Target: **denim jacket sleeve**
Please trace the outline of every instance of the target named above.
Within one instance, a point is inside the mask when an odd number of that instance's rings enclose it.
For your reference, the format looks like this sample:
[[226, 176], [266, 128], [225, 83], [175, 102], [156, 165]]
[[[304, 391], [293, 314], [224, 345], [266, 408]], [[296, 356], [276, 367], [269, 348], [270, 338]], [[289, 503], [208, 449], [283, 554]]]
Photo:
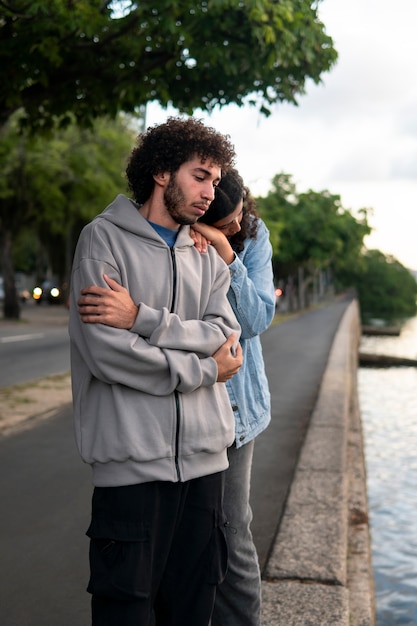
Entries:
[[272, 265], [272, 248], [269, 238], [269, 232], [263, 221], [260, 219], [256, 239], [250, 239], [246, 241], [244, 250], [236, 256], [234, 261], [229, 265], [231, 277], [231, 282], [228, 294], [228, 298], [242, 330], [241, 339], [248, 339], [264, 332], [270, 325], [275, 313], [275, 300]]

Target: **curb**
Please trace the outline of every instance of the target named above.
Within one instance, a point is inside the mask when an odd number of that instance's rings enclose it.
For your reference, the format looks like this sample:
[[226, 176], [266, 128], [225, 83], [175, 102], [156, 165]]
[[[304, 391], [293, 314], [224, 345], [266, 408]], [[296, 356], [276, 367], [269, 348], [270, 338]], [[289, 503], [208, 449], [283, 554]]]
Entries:
[[297, 466], [276, 540], [266, 567], [263, 584], [262, 626], [375, 626], [374, 598], [363, 439], [357, 391], [358, 348], [360, 337], [360, 318], [357, 300], [353, 300], [344, 314], [334, 339], [316, 403]]

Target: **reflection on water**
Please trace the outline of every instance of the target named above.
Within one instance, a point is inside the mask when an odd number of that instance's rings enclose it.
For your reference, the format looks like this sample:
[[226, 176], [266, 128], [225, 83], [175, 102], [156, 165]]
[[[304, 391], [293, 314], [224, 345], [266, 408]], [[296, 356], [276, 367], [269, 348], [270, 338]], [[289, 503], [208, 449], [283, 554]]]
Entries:
[[[381, 369], [360, 368], [358, 376], [359, 394], [364, 434], [372, 547], [378, 626], [417, 625], [417, 368], [406, 367]], [[400, 337], [362, 337], [361, 351], [417, 358], [417, 318], [412, 318], [404, 328]]]

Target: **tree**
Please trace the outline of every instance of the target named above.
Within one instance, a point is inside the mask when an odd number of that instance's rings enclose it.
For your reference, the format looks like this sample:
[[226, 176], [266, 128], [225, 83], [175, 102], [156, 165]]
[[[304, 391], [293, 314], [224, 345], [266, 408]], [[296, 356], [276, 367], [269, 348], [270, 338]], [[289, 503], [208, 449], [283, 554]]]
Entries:
[[271, 190], [265, 198], [257, 198], [257, 206], [270, 231], [274, 252], [273, 259], [275, 274], [284, 279], [287, 285], [287, 298], [291, 298], [293, 286], [298, 283], [298, 307], [304, 307], [304, 294], [307, 287], [314, 282], [319, 272], [331, 269], [335, 286], [344, 289], [354, 287], [358, 294], [362, 318], [379, 317], [389, 321], [415, 315], [416, 311], [417, 282], [408, 270], [393, 257], [384, 255], [380, 250], [366, 250], [363, 239], [371, 232], [367, 217], [371, 209], [360, 209], [358, 218], [342, 206], [340, 197], [327, 191], [298, 193], [290, 175], [282, 173], [274, 177]]
[[78, 123], [85, 124], [102, 115], [115, 116], [119, 111], [132, 112], [149, 101], [156, 100], [164, 106], [171, 103], [181, 111], [190, 113], [197, 108], [208, 110], [231, 103], [243, 104], [249, 97], [267, 115], [272, 104], [283, 101], [296, 103], [309, 78], [318, 84], [322, 73], [329, 70], [336, 61], [337, 53], [318, 16], [318, 0], [212, 0], [172, 2], [163, 0], [154, 3], [123, 0], [0, 0], [0, 82], [2, 86], [0, 97], [0, 129], [15, 110], [23, 109], [25, 113], [23, 120], [33, 128], [52, 127], [57, 116], [63, 124], [71, 120], [67, 115], [70, 110]]
[[[125, 162], [134, 141], [133, 133], [125, 119], [110, 120], [101, 118], [95, 121], [91, 129], [81, 129], [74, 123], [63, 129], [57, 129], [48, 137], [18, 131], [18, 114], [11, 118], [3, 133], [4, 140], [0, 145], [0, 157], [3, 167], [0, 171], [0, 225], [3, 275], [5, 283], [12, 278], [8, 288], [14, 290], [14, 271], [8, 265], [12, 256], [12, 243], [30, 231], [32, 242], [39, 240], [47, 253], [47, 257], [54, 273], [67, 280], [74, 242], [80, 228], [96, 214], [120, 191]], [[4, 312], [6, 317], [19, 317], [17, 298], [5, 299]], [[44, 274], [45, 268], [38, 268], [38, 274]]]
[[[283, 101], [297, 104], [297, 96], [303, 93], [308, 78], [318, 84], [322, 73], [329, 70], [336, 61], [337, 53], [318, 16], [318, 0], [203, 0], [199, 2], [184, 0], [180, 3], [160, 0], [153, 6], [128, 0], [0, 0], [0, 137], [14, 112], [21, 111], [20, 125], [38, 131], [71, 124], [74, 118], [80, 126], [91, 126], [93, 120], [105, 115], [114, 118], [120, 112], [133, 112], [153, 99], [164, 106], [170, 103], [183, 112], [191, 113], [197, 108], [210, 111], [217, 105], [253, 103], [259, 105], [263, 113], [269, 114], [271, 105]], [[16, 298], [13, 288], [12, 242], [9, 231], [4, 232], [3, 272], [5, 276], [5, 315], [12, 315], [16, 307], [11, 301]], [[0, 210], [4, 216], [7, 202]]]
[[339, 278], [344, 286], [354, 285], [358, 293], [362, 319], [381, 318], [389, 322], [395, 321], [402, 318], [414, 316], [416, 312], [417, 282], [411, 274], [397, 259], [378, 250], [367, 250], [363, 256], [363, 264], [351, 269], [347, 267], [340, 274]]
[[276, 274], [281, 277], [285, 276], [290, 285], [298, 283], [299, 305], [304, 306], [306, 290], [311, 284], [315, 287], [321, 273], [331, 269], [336, 274], [345, 264], [352, 265], [358, 263], [362, 252], [364, 237], [371, 232], [367, 222], [367, 212], [363, 210], [361, 219], [356, 219], [341, 203], [340, 196], [332, 194], [326, 190], [318, 192], [312, 190], [302, 193], [298, 193], [290, 175], [280, 174], [274, 177], [272, 189], [266, 197], [258, 199], [258, 207], [273, 235], [272, 239], [274, 248], [274, 265]]

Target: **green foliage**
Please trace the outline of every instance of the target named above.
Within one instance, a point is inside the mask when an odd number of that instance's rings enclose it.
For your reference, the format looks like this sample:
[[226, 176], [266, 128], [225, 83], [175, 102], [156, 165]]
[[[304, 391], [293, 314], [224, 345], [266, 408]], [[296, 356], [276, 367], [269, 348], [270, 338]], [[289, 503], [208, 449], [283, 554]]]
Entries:
[[[117, 137], [111, 136], [111, 129], [104, 124], [95, 143], [88, 134], [82, 135], [73, 125], [92, 129], [95, 121], [105, 117], [115, 119], [121, 111], [130, 114], [139, 110], [149, 101], [156, 100], [162, 105], [172, 104], [182, 112], [192, 113], [196, 109], [211, 110], [217, 105], [252, 103], [268, 115], [272, 104], [283, 101], [296, 103], [308, 79], [320, 82], [321, 74], [331, 68], [338, 55], [318, 16], [317, 1], [301, 0], [184, 0], [179, 3], [161, 0], [154, 4], [120, 0], [1, 0], [0, 5], [0, 175], [0, 229], [6, 301], [10, 304], [9, 314], [15, 316], [12, 253], [13, 239], [29, 232], [35, 233], [51, 247], [49, 258], [62, 256], [64, 232], [74, 230], [96, 210], [121, 182], [113, 177], [119, 161], [123, 132]], [[47, 145], [36, 133], [50, 131]], [[68, 130], [68, 135], [56, 134], [57, 123]]]
[[397, 260], [391, 256], [387, 256], [378, 250], [368, 250], [363, 256], [363, 264], [350, 272], [347, 268], [339, 277], [344, 285], [354, 285], [357, 290], [359, 298], [362, 318], [366, 320], [373, 318], [381, 318], [388, 321], [394, 321], [402, 318], [414, 316], [416, 312], [417, 282], [408, 270]]
[[272, 189], [266, 197], [257, 199], [257, 205], [271, 232], [274, 251], [274, 265], [279, 268], [279, 274], [293, 275], [300, 266], [312, 274], [319, 270], [324, 270], [330, 267], [336, 272], [347, 264], [357, 264], [361, 255], [364, 237], [370, 233], [365, 211], [361, 220], [357, 219], [341, 205], [340, 196], [325, 191], [317, 192], [310, 190], [304, 193], [298, 193], [290, 175], [284, 173], [275, 176], [272, 182]]
[[339, 195], [330, 195], [329, 191], [298, 193], [290, 175], [282, 173], [274, 177], [271, 191], [266, 197], [257, 199], [258, 210], [270, 229], [274, 252], [273, 260], [276, 274], [282, 280], [298, 281], [298, 270], [302, 270], [303, 281], [307, 284], [313, 280], [319, 270], [331, 270], [337, 289], [344, 289], [354, 287], [357, 291], [363, 318], [379, 317], [387, 321], [416, 315], [417, 284], [413, 276], [395, 258], [388, 256], [377, 250], [365, 250], [364, 239], [371, 231], [367, 221], [369, 209], [361, 209], [358, 219], [342, 206]]
[[156, 3], [101, 0], [6, 0], [0, 3], [0, 82], [2, 86], [0, 97], [0, 128], [17, 108], [25, 111], [24, 121], [33, 128], [52, 127], [57, 115], [63, 124], [71, 122], [70, 111], [79, 123], [88, 124], [93, 119], [107, 114], [114, 118], [119, 111], [132, 112], [153, 99], [164, 106], [171, 103], [180, 110], [190, 113], [197, 108], [207, 110], [233, 102], [241, 105], [248, 96], [267, 115], [272, 104], [283, 101], [296, 103], [298, 95], [304, 93], [306, 79], [319, 83], [321, 74], [331, 68], [338, 55], [318, 16], [316, 1], [304, 0], [183, 0], [177, 3], [160, 0]]
[[126, 119], [120, 118], [116, 120], [97, 119], [91, 129], [81, 129], [74, 123], [66, 128], [54, 131], [49, 137], [18, 132], [18, 114], [11, 118], [3, 133], [4, 141], [0, 145], [0, 232], [9, 232], [16, 242], [14, 253], [20, 267], [24, 268], [26, 263], [22, 258], [21, 246], [31, 234], [32, 245], [28, 248], [32, 257], [37, 254], [38, 240], [48, 249], [50, 259], [56, 259], [56, 265], [51, 269], [62, 277], [64, 273], [64, 259], [68, 238], [75, 238], [80, 228], [112, 200], [114, 196], [126, 187], [123, 177], [126, 160], [134, 143], [134, 135]]
[[43, 259], [39, 259], [40, 254], [43, 257], [42, 252], [39, 248], [39, 243], [36, 237], [33, 236], [33, 233], [30, 228], [23, 228], [14, 240], [13, 251], [13, 266], [15, 270], [30, 275], [37, 273], [38, 263], [40, 260], [42, 266], [47, 265], [47, 261], [43, 261]]

